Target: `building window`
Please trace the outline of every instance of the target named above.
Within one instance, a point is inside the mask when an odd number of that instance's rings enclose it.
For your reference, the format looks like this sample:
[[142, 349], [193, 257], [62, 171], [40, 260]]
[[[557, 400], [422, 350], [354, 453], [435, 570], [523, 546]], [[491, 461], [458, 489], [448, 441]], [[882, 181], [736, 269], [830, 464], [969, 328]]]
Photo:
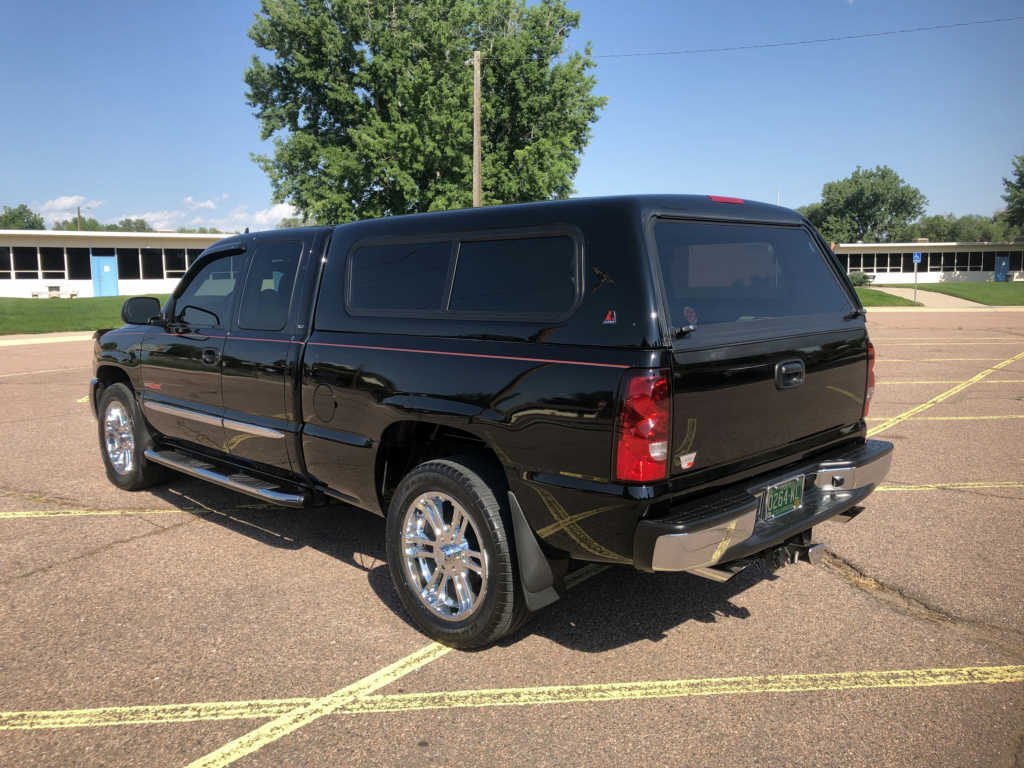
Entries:
[[88, 248], [67, 248], [68, 279], [75, 280], [91, 280], [91, 275], [90, 252]]
[[861, 271], [862, 259], [861, 254], [849, 254], [849, 265], [848, 270], [851, 272], [857, 272]]
[[166, 273], [166, 277], [171, 278], [179, 278], [185, 273], [186, 267], [186, 254], [184, 249], [165, 249], [164, 254]]
[[11, 264], [10, 248], [6, 246], [0, 246], [0, 279], [11, 279], [12, 275]]
[[66, 279], [65, 263], [64, 258], [64, 249], [61, 247], [40, 247], [40, 256], [44, 279], [57, 279], [61, 280]]
[[187, 249], [187, 267], [191, 267], [194, 261], [200, 256], [203, 251], [202, 249]]
[[957, 252], [955, 255], [955, 265], [956, 271], [967, 271], [969, 266], [970, 253], [966, 252]]
[[956, 253], [944, 253], [942, 256], [942, 271], [955, 271], [955, 265]]
[[1009, 269], [1012, 271], [1021, 271], [1024, 267], [1022, 264], [1022, 257], [1024, 257], [1024, 252], [1016, 251], [1009, 254], [1010, 257], [1009, 262]]
[[117, 248], [118, 275], [119, 279], [141, 279], [139, 249], [135, 248]]
[[38, 279], [38, 256], [36, 247], [13, 247], [13, 258], [15, 274], [15, 279]]
[[969, 271], [981, 271], [983, 260], [983, 254], [980, 252], [971, 252], [969, 263]]
[[162, 249], [156, 248], [141, 248], [142, 260], [142, 279], [161, 279], [164, 277]]

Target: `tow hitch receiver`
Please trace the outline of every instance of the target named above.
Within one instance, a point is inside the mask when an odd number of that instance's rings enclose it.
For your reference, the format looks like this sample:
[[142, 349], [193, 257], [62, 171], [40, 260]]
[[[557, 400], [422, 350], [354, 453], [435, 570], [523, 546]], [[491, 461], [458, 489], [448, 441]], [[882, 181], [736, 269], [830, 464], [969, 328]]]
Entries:
[[779, 548], [779, 554], [783, 555], [785, 563], [795, 563], [802, 561], [815, 565], [820, 563], [825, 552], [824, 544], [818, 543], [812, 543], [812, 530], [807, 530], [785, 541]]

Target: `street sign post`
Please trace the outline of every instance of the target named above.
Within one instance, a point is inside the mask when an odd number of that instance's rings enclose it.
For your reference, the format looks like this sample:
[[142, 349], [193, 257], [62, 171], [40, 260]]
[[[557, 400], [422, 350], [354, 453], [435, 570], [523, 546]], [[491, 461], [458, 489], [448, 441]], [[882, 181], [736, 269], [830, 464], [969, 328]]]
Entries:
[[918, 277], [917, 279], [918, 266], [921, 261], [921, 252], [913, 252], [914, 274], [914, 301], [916, 304], [917, 296], [917, 289]]

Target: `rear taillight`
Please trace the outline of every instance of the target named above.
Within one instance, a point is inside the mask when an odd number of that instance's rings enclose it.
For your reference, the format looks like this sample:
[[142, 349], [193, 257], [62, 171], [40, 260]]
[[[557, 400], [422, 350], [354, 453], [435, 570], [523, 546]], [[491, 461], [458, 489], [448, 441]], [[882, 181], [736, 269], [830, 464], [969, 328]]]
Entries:
[[863, 417], [866, 418], [868, 414], [870, 405], [875, 389], [875, 374], [874, 370], [875, 362], [875, 350], [873, 345], [870, 340], [867, 343], [867, 359], [868, 367], [865, 398], [863, 412]]
[[657, 369], [630, 373], [625, 382], [617, 429], [616, 462], [616, 479], [625, 482], [647, 482], [666, 478], [670, 428], [670, 388], [667, 370]]

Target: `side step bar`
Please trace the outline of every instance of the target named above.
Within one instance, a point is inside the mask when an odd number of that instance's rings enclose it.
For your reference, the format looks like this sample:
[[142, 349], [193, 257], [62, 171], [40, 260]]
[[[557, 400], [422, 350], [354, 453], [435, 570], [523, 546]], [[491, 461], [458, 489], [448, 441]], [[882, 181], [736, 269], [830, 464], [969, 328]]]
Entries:
[[188, 455], [179, 451], [168, 449], [161, 450], [147, 449], [144, 455], [148, 460], [186, 474], [276, 505], [297, 508], [307, 506], [311, 495], [305, 492], [291, 493], [285, 491], [270, 481], [264, 480], [239, 470], [226, 474], [218, 469], [214, 464]]

